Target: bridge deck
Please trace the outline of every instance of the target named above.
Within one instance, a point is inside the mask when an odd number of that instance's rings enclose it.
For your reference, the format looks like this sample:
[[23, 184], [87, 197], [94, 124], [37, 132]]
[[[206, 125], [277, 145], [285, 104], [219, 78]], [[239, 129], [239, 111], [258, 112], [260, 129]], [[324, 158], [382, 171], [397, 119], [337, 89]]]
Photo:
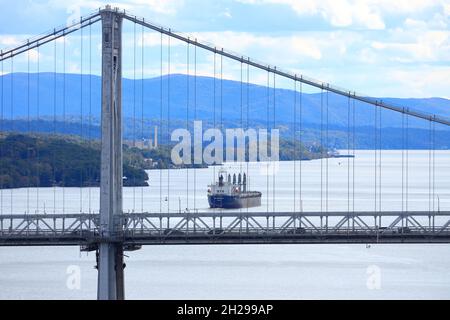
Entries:
[[328, 212], [250, 212], [213, 211], [197, 213], [137, 213], [118, 215], [116, 222], [122, 230], [111, 234], [101, 228], [98, 214], [72, 214], [4, 215], [0, 216], [0, 246], [37, 246], [42, 245], [69, 246], [80, 245], [88, 249], [95, 249], [96, 244], [106, 241], [120, 242], [127, 246], [174, 244], [255, 244], [298, 243], [450, 243], [450, 212]]

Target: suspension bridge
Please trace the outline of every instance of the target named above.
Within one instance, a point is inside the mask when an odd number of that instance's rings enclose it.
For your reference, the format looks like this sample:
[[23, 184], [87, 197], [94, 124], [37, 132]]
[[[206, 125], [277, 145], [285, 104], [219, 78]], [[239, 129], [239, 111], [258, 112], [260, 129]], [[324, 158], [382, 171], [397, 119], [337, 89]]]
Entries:
[[[12, 127], [17, 119], [26, 122], [24, 133], [40, 132], [31, 122], [45, 119], [40, 113], [40, 79], [43, 66], [40, 49], [47, 46], [54, 55], [47, 55], [53, 79], [53, 117], [46, 119], [54, 124], [50, 133], [58, 134], [57, 126], [60, 121], [66, 128], [73, 124], [68, 107], [68, 90], [75, 90], [66, 78], [67, 56], [70, 35], [79, 34], [80, 83], [78, 89], [80, 108], [78, 137], [89, 145], [94, 138], [93, 128], [93, 60], [97, 56], [93, 42], [92, 28], [101, 24], [101, 107], [99, 127], [101, 139], [100, 188], [98, 193], [81, 181], [79, 189], [79, 207], [75, 209], [76, 188], [50, 187], [47, 192], [39, 188], [5, 188], [5, 181], [1, 179], [0, 246], [80, 246], [83, 251], [97, 251], [98, 299], [125, 299], [123, 251], [139, 250], [144, 245], [182, 245], [306, 243], [322, 244], [339, 243], [450, 243], [450, 211], [441, 210], [436, 185], [436, 169], [436, 125], [446, 130], [450, 124], [448, 119], [366, 96], [271, 66], [157, 25], [124, 11], [108, 6], [73, 23], [28, 40], [15, 48], [1, 51], [1, 135], [5, 136], [20, 129]], [[329, 147], [329, 93], [347, 99], [346, 143], [348, 156], [341, 161], [345, 166], [345, 174], [338, 183], [343, 192], [336, 201], [342, 201], [341, 210], [330, 209], [329, 183], [332, 179], [329, 154], [322, 147], [320, 162], [320, 177], [316, 191], [320, 196], [316, 210], [303, 210], [302, 187], [306, 168], [300, 159], [296, 160], [293, 169], [293, 190], [286, 200], [276, 200], [275, 175], [267, 175], [267, 182], [257, 187], [266, 187], [266, 205], [259, 209], [223, 210], [198, 209], [197, 189], [199, 169], [185, 169], [186, 187], [181, 193], [185, 193], [186, 210], [170, 210], [181, 197], [170, 185], [177, 169], [159, 170], [159, 194], [147, 201], [144, 195], [144, 187], [133, 187], [125, 200], [123, 186], [124, 173], [123, 164], [123, 56], [130, 53], [123, 50], [123, 22], [131, 23], [134, 44], [132, 72], [134, 79], [133, 85], [131, 138], [134, 146], [144, 139], [145, 116], [144, 95], [145, 59], [151, 54], [146, 52], [145, 41], [160, 40], [159, 65], [153, 61], [152, 67], [160, 70], [160, 119], [158, 140], [162, 145], [164, 125], [170, 142], [171, 102], [171, 40], [183, 43], [186, 49], [186, 127], [202, 113], [197, 109], [198, 77], [197, 55], [202, 51], [213, 55], [214, 75], [213, 98], [209, 106], [214, 109], [212, 127], [223, 129], [223, 73], [224, 59], [237, 64], [240, 75], [240, 124], [248, 129], [250, 121], [249, 100], [250, 69], [265, 73], [267, 98], [267, 127], [276, 127], [276, 111], [285, 106], [277, 106], [276, 80], [292, 82], [293, 92], [293, 146], [300, 151], [304, 132], [302, 113], [307, 106], [302, 100], [305, 86], [320, 93], [320, 144]], [[355, 207], [355, 146], [356, 108], [373, 107], [374, 160], [370, 167], [373, 172], [373, 210], [360, 210]], [[383, 204], [382, 177], [384, 153], [382, 149], [382, 116], [401, 121], [401, 206], [395, 209]], [[419, 182], [429, 189], [423, 202], [427, 207], [412, 211], [409, 204], [413, 195], [409, 194], [409, 131], [414, 120], [428, 135], [428, 167], [422, 168], [428, 180]], [[18, 97], [14, 90], [15, 65], [25, 63], [27, 92]], [[138, 56], [140, 57], [142, 88], [136, 86]], [[14, 102], [24, 98], [25, 111], [21, 113]], [[279, 209], [280, 205], [292, 202], [290, 210]], [[41, 204], [45, 193], [52, 206]], [[31, 158], [27, 153], [26, 160], [39, 162], [39, 156]], [[131, 210], [124, 210], [124, 200], [131, 204]], [[167, 189], [163, 190], [163, 173], [167, 179]], [[238, 165], [241, 171], [249, 166], [248, 162]], [[152, 32], [157, 37], [149, 38], [145, 32]], [[80, 173], [87, 182], [89, 173]], [[62, 77], [63, 86], [59, 87], [58, 77]], [[137, 26], [142, 29], [139, 41]], [[10, 105], [10, 116], [5, 110]], [[3, 69], [8, 62], [10, 70]], [[142, 52], [138, 54], [139, 42]], [[168, 61], [163, 65], [164, 55]], [[64, 109], [59, 113], [58, 106]]]

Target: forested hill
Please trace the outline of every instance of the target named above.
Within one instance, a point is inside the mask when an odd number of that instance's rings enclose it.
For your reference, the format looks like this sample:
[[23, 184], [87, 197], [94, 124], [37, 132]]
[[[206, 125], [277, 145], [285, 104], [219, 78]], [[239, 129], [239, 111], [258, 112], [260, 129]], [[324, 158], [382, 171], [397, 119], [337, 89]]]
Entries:
[[[30, 74], [29, 81], [26, 72], [3, 75], [3, 91], [9, 93], [13, 83], [14, 117], [26, 117], [28, 112], [28, 96], [24, 92], [30, 92], [30, 117], [37, 115], [37, 99], [39, 95], [39, 116], [52, 116], [54, 112], [54, 101], [56, 101], [57, 116], [63, 116], [62, 93], [66, 94], [64, 111], [66, 116], [85, 116], [90, 112], [96, 117], [100, 116], [101, 84], [100, 77], [74, 74], [56, 74], [50, 73]], [[126, 118], [137, 114], [141, 116], [141, 105], [144, 105], [143, 116], [148, 119], [159, 119], [161, 102], [163, 106], [163, 118], [167, 118], [167, 85], [170, 78], [170, 115], [173, 120], [185, 120], [187, 112], [187, 83], [190, 83], [190, 89], [194, 91], [194, 77], [179, 74], [141, 80], [123, 79], [123, 113]], [[221, 85], [222, 98], [220, 99], [218, 90], [214, 90], [214, 84], [218, 85], [214, 78], [197, 76], [195, 83], [197, 87], [195, 103], [198, 118], [202, 120], [212, 120], [215, 112], [218, 121], [219, 113], [224, 121], [238, 121], [241, 117], [241, 82], [224, 79]], [[319, 89], [312, 92], [310, 87], [309, 91], [302, 94], [302, 118], [304, 123], [321, 124], [321, 101], [328, 102], [330, 107], [328, 117], [331, 126], [347, 126], [347, 118], [348, 98], [331, 93], [322, 101]], [[377, 97], [385, 102], [427, 113], [450, 118], [450, 100], [442, 98], [403, 99], [384, 97]], [[250, 121], [265, 122], [267, 113], [267, 89], [263, 86], [249, 84], [249, 108]], [[291, 122], [294, 116], [294, 91], [279, 88], [269, 92], [269, 98], [272, 102], [275, 91], [277, 111], [275, 121], [284, 123]], [[373, 109], [370, 105], [356, 102], [356, 126], [364, 126], [373, 122]], [[401, 116], [387, 110], [383, 115], [382, 127], [401, 127]], [[4, 94], [3, 102], [5, 119], [10, 118], [10, 94]], [[194, 95], [190, 94], [191, 117], [193, 117]], [[247, 88], [243, 93], [244, 109], [247, 101]], [[411, 117], [409, 124], [412, 127], [423, 122], [416, 123]], [[216, 92], [216, 107], [214, 111], [214, 92]], [[83, 98], [81, 98], [81, 84], [83, 84]], [[162, 82], [163, 97], [161, 101], [161, 84]]]
[[[45, 135], [33, 136], [18, 134], [0, 136], [0, 188], [41, 187], [57, 186], [62, 187], [76, 187], [99, 186], [100, 182], [100, 144], [94, 141], [90, 142], [82, 141], [72, 137]], [[144, 169], [144, 164], [142, 156], [126, 148], [124, 154], [124, 176], [128, 179], [124, 179], [124, 186], [146, 186], [148, 177]]]
[[[101, 148], [99, 140], [87, 140], [74, 136], [46, 134], [37, 134], [29, 135], [13, 133], [8, 135], [0, 134], [0, 189], [30, 187], [79, 187], [100, 186], [100, 156]], [[162, 145], [155, 149], [141, 149], [123, 144], [123, 162], [124, 186], [148, 186], [148, 176], [145, 170], [150, 169], [183, 168], [204, 167], [207, 165], [185, 165], [175, 166], [171, 160], [171, 152], [173, 145]], [[310, 160], [328, 156], [327, 151], [316, 145], [307, 148], [299, 143], [284, 139], [280, 139], [280, 160]]]

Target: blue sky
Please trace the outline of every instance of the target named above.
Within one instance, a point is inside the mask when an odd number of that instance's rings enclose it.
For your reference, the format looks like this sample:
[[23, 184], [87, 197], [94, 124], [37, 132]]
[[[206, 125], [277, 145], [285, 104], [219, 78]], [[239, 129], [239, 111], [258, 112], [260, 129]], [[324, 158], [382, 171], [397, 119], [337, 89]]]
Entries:
[[[303, 0], [134, 0], [116, 2], [75, 0], [69, 2], [61, 0], [23, 0], [14, 1], [0, 0], [0, 48], [12, 47], [29, 37], [65, 23], [80, 15], [84, 15], [108, 3], [145, 17], [158, 24], [164, 25], [261, 61], [349, 89], [375, 96], [416, 97], [450, 97], [450, 0], [325, 0], [321, 1]], [[144, 37], [144, 47], [147, 61], [142, 69], [145, 77], [157, 76], [159, 71], [159, 35], [148, 32]], [[186, 72], [187, 66], [183, 44], [173, 42], [171, 72]], [[69, 54], [67, 72], [80, 72], [79, 45], [75, 34], [68, 43]], [[213, 75], [211, 55], [199, 53], [198, 74]], [[51, 69], [51, 47], [38, 52], [41, 62], [40, 70]], [[224, 62], [225, 78], [238, 79], [240, 72], [238, 65]], [[132, 52], [134, 47], [132, 26], [126, 26], [124, 46], [127, 53]], [[124, 65], [124, 76], [133, 77], [134, 58], [130, 54]], [[264, 74], [252, 71], [251, 82], [262, 83], [265, 78]], [[24, 58], [17, 60], [16, 70], [22, 70], [27, 66]], [[92, 73], [98, 73], [98, 59], [94, 59]], [[32, 52], [31, 61], [36, 62], [37, 52]], [[99, 28], [93, 27], [94, 39]], [[83, 58], [86, 74], [86, 54]], [[94, 44], [94, 52], [99, 46]], [[140, 49], [137, 57], [140, 62]]]

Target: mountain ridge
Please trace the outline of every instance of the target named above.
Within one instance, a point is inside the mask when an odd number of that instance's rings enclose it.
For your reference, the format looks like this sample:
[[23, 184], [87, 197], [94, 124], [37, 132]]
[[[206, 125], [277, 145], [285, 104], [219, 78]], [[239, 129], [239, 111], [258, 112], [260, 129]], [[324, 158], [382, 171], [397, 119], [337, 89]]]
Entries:
[[[243, 83], [242, 88], [240, 82], [224, 79], [221, 88], [220, 79], [216, 79], [216, 94], [214, 98], [214, 78], [202, 76], [187, 76], [183, 74], [173, 74], [159, 77], [135, 80], [124, 78], [122, 83], [123, 99], [123, 113], [125, 117], [147, 118], [168, 119], [168, 92], [170, 84], [170, 119], [193, 119], [196, 113], [199, 120], [233, 121], [246, 123], [247, 107], [247, 89], [249, 105], [248, 109], [249, 121], [265, 122], [269, 113], [269, 121], [273, 122], [273, 90], [269, 90], [269, 97], [267, 97], [267, 88], [260, 85]], [[101, 88], [100, 76], [92, 75], [41, 73], [33, 73], [29, 75], [25, 73], [13, 73], [13, 100], [15, 106], [11, 113], [11, 74], [0, 75], [3, 85], [3, 103], [4, 117], [8, 119], [22, 117], [52, 116], [55, 109], [57, 115], [85, 116], [89, 114], [100, 116]], [[326, 94], [314, 93], [302, 93], [302, 121], [306, 123], [319, 124], [327, 117], [330, 125], [346, 126], [348, 114], [348, 98], [339, 96], [333, 93]], [[450, 118], [450, 99], [433, 97], [431, 98], [378, 98], [386, 102], [416, 110], [425, 113]], [[294, 113], [299, 119], [300, 111], [300, 94], [297, 92], [297, 105], [294, 111], [294, 91], [278, 87], [275, 91], [276, 109], [274, 122], [285, 123], [293, 122]], [[373, 106], [360, 102], [355, 102], [355, 117], [357, 126], [370, 124], [375, 122]], [[386, 110], [382, 110], [382, 127], [400, 127], [402, 118], [401, 114]], [[428, 127], [427, 121], [411, 118], [409, 125], [419, 127]], [[197, 98], [194, 102], [194, 83], [196, 83]], [[187, 97], [189, 87], [189, 108]], [[28, 114], [28, 102], [30, 106], [30, 114]], [[223, 99], [219, 98], [222, 89]], [[142, 98], [145, 106], [142, 111]], [[63, 91], [66, 95], [64, 102]], [[38, 79], [40, 88], [38, 93]], [[241, 117], [241, 104], [243, 109]], [[328, 99], [328, 109], [326, 104]]]

